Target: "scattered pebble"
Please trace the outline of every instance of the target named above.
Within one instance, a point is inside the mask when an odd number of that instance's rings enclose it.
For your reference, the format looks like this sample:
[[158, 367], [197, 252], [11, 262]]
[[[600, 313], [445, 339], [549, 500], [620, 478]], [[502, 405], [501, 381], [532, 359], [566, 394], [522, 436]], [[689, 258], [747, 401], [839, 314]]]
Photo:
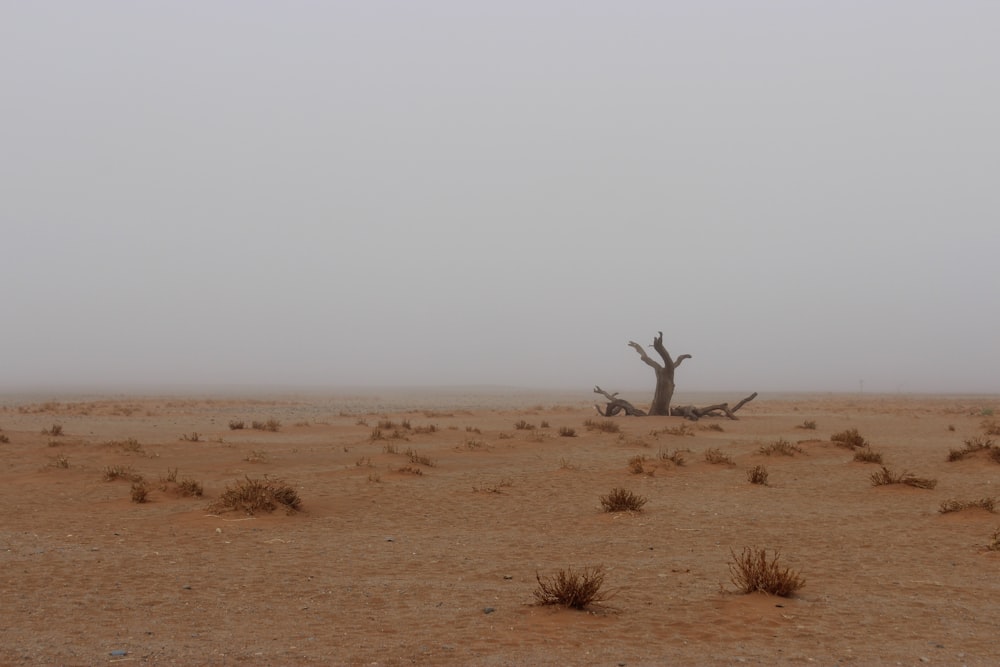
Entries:
[[491, 607], [485, 607], [482, 611], [486, 614], [490, 614], [494, 612], [495, 612], [495, 608]]

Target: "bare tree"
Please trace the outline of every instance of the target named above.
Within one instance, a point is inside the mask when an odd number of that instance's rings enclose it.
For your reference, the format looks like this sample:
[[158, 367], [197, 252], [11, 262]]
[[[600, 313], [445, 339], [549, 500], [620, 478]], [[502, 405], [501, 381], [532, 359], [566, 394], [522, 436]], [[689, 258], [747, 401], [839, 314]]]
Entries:
[[627, 343], [637, 351], [643, 361], [654, 369], [656, 380], [656, 385], [653, 399], [648, 415], [670, 415], [670, 404], [675, 388], [674, 371], [685, 359], [692, 358], [689, 354], [680, 355], [675, 361], [670, 355], [663, 344], [663, 334], [661, 330], [653, 341], [652, 346], [663, 360], [662, 364], [648, 356], [641, 345], [633, 341]]
[[[654, 369], [656, 380], [656, 385], [652, 404], [648, 414], [664, 416], [682, 416], [694, 421], [707, 416], [719, 416], [724, 415], [730, 419], [737, 419], [734, 413], [757, 396], [755, 392], [738, 402], [735, 407], [729, 408], [728, 403], [721, 403], [699, 408], [693, 405], [671, 407], [671, 401], [675, 390], [674, 371], [685, 360], [693, 357], [688, 354], [680, 355], [675, 361], [662, 343], [663, 334], [660, 330], [651, 345], [661, 358], [662, 363], [650, 357], [642, 346], [632, 340], [627, 344], [634, 348], [645, 363]], [[596, 385], [593, 391], [606, 397], [608, 401], [604, 410], [595, 406], [602, 416], [613, 416], [623, 412], [629, 416], [646, 416], [647, 412], [637, 408], [629, 402], [618, 397], [618, 392], [610, 394]]]

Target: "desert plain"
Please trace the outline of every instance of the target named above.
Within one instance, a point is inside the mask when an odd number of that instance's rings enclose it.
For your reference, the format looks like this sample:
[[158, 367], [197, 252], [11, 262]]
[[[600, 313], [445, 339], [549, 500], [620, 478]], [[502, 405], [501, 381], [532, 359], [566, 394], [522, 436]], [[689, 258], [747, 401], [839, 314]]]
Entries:
[[[1000, 516], [983, 506], [943, 512], [950, 502], [974, 503], [1000, 497], [1000, 464], [987, 445], [951, 461], [950, 453], [996, 440], [998, 396], [815, 394], [762, 395], [739, 410], [738, 418], [599, 417], [588, 391], [414, 390], [236, 395], [113, 395], [5, 394], [0, 404], [0, 665], [477, 665], [992, 665], [1000, 663]], [[806, 582], [790, 598], [737, 591], [730, 567], [744, 548], [765, 549]], [[581, 610], [536, 603], [537, 578], [602, 566], [606, 599]], [[295, 490], [300, 510], [248, 513], [218, 507], [224, 492], [248, 480], [271, 480]], [[606, 512], [600, 499], [622, 488], [648, 500], [638, 512]], [[854, 428], [883, 463], [855, 461], [857, 451], [830, 438]], [[933, 482], [933, 488], [871, 483], [882, 467]], [[744, 394], [686, 395], [679, 391], [674, 403], [736, 402]], [[146, 502], [134, 502], [130, 477], [145, 480]], [[747, 479], [754, 466], [766, 467], [767, 485]], [[183, 495], [178, 482], [201, 488], [202, 495]], [[650, 398], [636, 391], [625, 397], [640, 406]]]

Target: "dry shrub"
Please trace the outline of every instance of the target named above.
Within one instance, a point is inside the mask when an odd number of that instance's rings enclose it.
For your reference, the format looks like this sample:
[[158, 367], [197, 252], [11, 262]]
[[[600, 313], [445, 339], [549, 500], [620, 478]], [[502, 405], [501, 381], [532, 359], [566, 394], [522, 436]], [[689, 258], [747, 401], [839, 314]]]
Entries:
[[636, 512], [640, 511], [647, 502], [646, 498], [638, 495], [629, 490], [622, 488], [615, 488], [608, 494], [600, 497], [600, 501], [605, 512], [621, 512], [632, 511]]
[[797, 426], [796, 428], [808, 430], [816, 430], [817, 426], [816, 421], [812, 420], [805, 420], [802, 424]]
[[730, 457], [726, 455], [718, 448], [710, 448], [704, 452], [705, 461], [712, 464], [724, 464], [731, 465], [735, 463]]
[[398, 472], [407, 474], [411, 474], [419, 476], [424, 474], [422, 469], [411, 466], [403, 466], [398, 469]]
[[433, 424], [429, 424], [431, 425], [426, 425], [414, 427], [413, 431], [417, 434], [430, 434], [434, 433], [438, 431], [438, 427]]
[[65, 469], [69, 468], [69, 462], [68, 458], [65, 454], [59, 453], [61, 454], [56, 455], [49, 464], [50, 467]]
[[850, 449], [865, 447], [869, 444], [865, 438], [861, 436], [856, 428], [854, 428], [831, 435], [830, 440], [839, 446]]
[[666, 427], [662, 429], [651, 431], [650, 435], [655, 436], [663, 434], [679, 436], [695, 436], [695, 430], [691, 425], [685, 422], [675, 427]]
[[976, 436], [964, 440], [964, 447], [959, 450], [953, 449], [949, 451], [948, 461], [952, 462], [964, 459], [979, 452], [985, 451], [993, 458], [995, 458], [995, 452], [1000, 451], [994, 448], [994, 440], [980, 436]]
[[130, 466], [114, 465], [112, 466], [107, 466], [104, 471], [103, 476], [104, 481], [114, 481], [120, 479], [128, 481], [137, 482], [143, 480], [142, 475], [138, 474]]
[[685, 461], [683, 455], [684, 451], [690, 451], [688, 450], [683, 450], [678, 449], [671, 453], [667, 450], [660, 449], [658, 453], [659, 460], [671, 463], [679, 467], [685, 465]]
[[853, 460], [857, 462], [883, 464], [883, 459], [882, 454], [877, 452], [872, 451], [869, 447], [864, 447], [857, 450], [854, 455]]
[[724, 428], [720, 424], [716, 423], [710, 423], [712, 424], [702, 425], [698, 428], [708, 431], [720, 432], [724, 432]]
[[9, 437], [5, 434], [0, 434], [0, 443], [6, 444], [10, 442], [10, 441]]
[[1000, 529], [997, 529], [992, 535], [990, 543], [986, 545], [987, 550], [994, 551], [1000, 551]]
[[243, 459], [247, 462], [254, 463], [263, 463], [268, 461], [268, 455], [265, 451], [257, 450], [253, 450]]
[[218, 500], [209, 507], [213, 511], [242, 511], [251, 516], [257, 513], [270, 513], [282, 506], [289, 515], [301, 508], [301, 501], [296, 491], [290, 486], [278, 479], [271, 479], [266, 476], [262, 479], [252, 479], [247, 476], [245, 479], [227, 487]]
[[584, 423], [585, 428], [589, 431], [596, 431], [608, 433], [619, 433], [621, 429], [618, 423], [609, 419], [598, 421], [587, 419]]
[[50, 436], [57, 437], [64, 435], [63, 425], [55, 423], [48, 429], [44, 429], [40, 432], [44, 435]]
[[989, 419], [985, 420], [981, 423], [985, 435], [995, 435], [1000, 436], [1000, 425], [995, 419]]
[[765, 466], [761, 465], [757, 465], [747, 471], [747, 478], [750, 483], [754, 484], [768, 486], [768, 472]]
[[628, 461], [629, 471], [633, 474], [641, 474], [645, 472], [645, 467], [646, 457], [641, 455], [632, 456]]
[[572, 570], [560, 570], [556, 575], [543, 579], [536, 571], [536, 579], [539, 585], [534, 592], [534, 597], [539, 605], [559, 605], [575, 609], [584, 609], [591, 604], [607, 600], [610, 596], [601, 591], [606, 576], [602, 565], [591, 568], [586, 568], [579, 573]]
[[576, 437], [576, 432], [574, 428], [568, 427], [560, 427], [557, 434], [561, 437]]
[[779, 439], [767, 445], [763, 445], [759, 447], [759, 453], [770, 456], [774, 455], [793, 456], [797, 453], [805, 453], [801, 447], [792, 444], [783, 438]]
[[427, 456], [418, 454], [414, 449], [407, 449], [405, 453], [411, 463], [423, 465], [430, 467], [434, 467], [434, 462]]
[[141, 479], [133, 482], [131, 488], [131, 500], [135, 503], [144, 503], [148, 501], [148, 488], [145, 482]]
[[200, 434], [197, 432], [193, 432], [190, 434], [182, 434], [180, 439], [183, 441], [196, 442], [200, 442], [201, 440]]
[[872, 474], [870, 478], [873, 486], [900, 484], [918, 488], [932, 489], [937, 485], [937, 480], [917, 477], [909, 472], [895, 473], [883, 465], [880, 471]]
[[778, 563], [781, 554], [775, 550], [773, 558], [769, 559], [765, 549], [745, 547], [740, 555], [730, 550], [732, 561], [729, 566], [732, 583], [743, 593], [762, 592], [787, 598], [805, 585], [805, 580], [797, 573], [788, 568], [783, 568]]
[[533, 424], [529, 423], [523, 419], [521, 419], [513, 425], [516, 430], [533, 430], [537, 427]]
[[245, 428], [245, 422], [242, 420], [234, 420], [229, 420], [228, 426], [230, 430], [241, 430]]
[[996, 503], [994, 498], [989, 497], [968, 501], [962, 501], [950, 499], [942, 502], [938, 512], [943, 513], [957, 512], [967, 509], [980, 508], [992, 513], [996, 511], [995, 507]]

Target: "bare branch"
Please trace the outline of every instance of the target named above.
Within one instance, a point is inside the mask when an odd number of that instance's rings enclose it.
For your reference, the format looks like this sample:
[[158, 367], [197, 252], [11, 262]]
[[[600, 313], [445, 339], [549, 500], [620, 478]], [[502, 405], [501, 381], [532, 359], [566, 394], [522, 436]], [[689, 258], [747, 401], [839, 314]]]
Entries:
[[674, 367], [675, 369], [680, 365], [683, 360], [687, 359], [692, 358], [692, 355], [688, 354], [683, 354], [678, 357], [674, 363]]
[[661, 370], [664, 368], [659, 363], [649, 357], [641, 345], [633, 341], [631, 341], [627, 344], [635, 349], [646, 364], [657, 370]]

